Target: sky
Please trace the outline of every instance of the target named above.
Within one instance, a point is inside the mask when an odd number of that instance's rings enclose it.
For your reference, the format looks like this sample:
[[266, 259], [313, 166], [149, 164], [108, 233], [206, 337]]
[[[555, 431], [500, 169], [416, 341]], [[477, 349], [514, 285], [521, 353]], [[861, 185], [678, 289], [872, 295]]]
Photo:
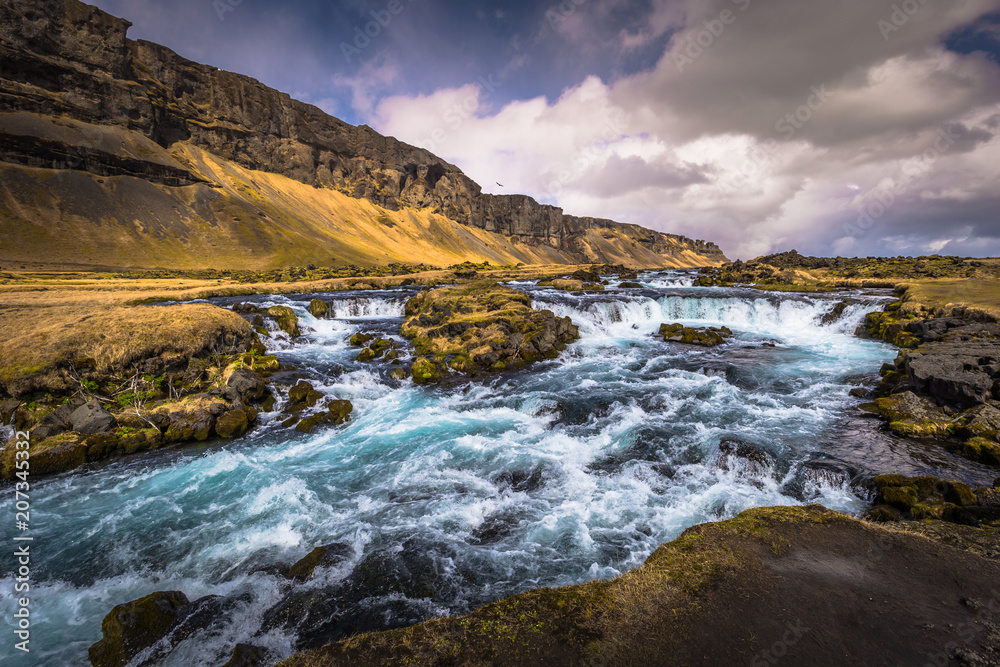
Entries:
[[524, 193], [576, 215], [604, 217], [719, 243], [732, 260], [796, 248], [807, 255], [838, 256], [947, 254], [1000, 257], [1000, 0], [561, 0], [553, 3], [408, 0], [281, 0], [98, 0], [93, 4], [133, 22], [129, 37], [162, 43], [190, 59], [251, 76], [340, 118], [428, 149], [462, 169], [489, 193]]

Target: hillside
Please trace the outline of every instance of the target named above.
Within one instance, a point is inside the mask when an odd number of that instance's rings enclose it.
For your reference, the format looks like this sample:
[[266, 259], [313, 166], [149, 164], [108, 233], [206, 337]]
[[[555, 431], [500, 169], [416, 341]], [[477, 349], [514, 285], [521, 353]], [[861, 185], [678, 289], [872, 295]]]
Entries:
[[716, 245], [601, 219], [574, 217], [522, 195], [490, 196], [456, 167], [426, 151], [380, 135], [367, 126], [354, 127], [245, 76], [188, 61], [161, 45], [126, 38], [129, 23], [76, 0], [13, 1], [0, 6], [0, 233], [0, 263], [37, 267], [260, 268], [306, 263], [375, 265], [391, 262], [421, 262], [444, 265], [467, 260], [500, 263], [620, 263], [634, 266], [679, 267], [717, 265], [727, 260]]

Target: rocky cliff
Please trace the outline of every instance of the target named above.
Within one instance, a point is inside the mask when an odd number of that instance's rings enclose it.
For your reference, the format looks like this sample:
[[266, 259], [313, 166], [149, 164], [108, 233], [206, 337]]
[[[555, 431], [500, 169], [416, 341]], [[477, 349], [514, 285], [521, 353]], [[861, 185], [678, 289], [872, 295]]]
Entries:
[[[125, 36], [130, 23], [75, 0], [10, 0], [0, 6], [0, 161], [23, 168], [73, 170], [105, 178], [127, 176], [168, 188], [223, 186], [200, 166], [202, 152], [246, 170], [280, 175], [309, 186], [364, 200], [389, 211], [426, 210], [464, 225], [504, 236], [510, 242], [534, 247], [547, 246], [578, 262], [621, 259], [601, 248], [604, 239], [642, 249], [632, 263], [659, 255], [659, 265], [717, 264], [727, 260], [716, 245], [609, 221], [571, 216], [524, 195], [489, 196], [460, 170], [427, 151], [381, 135], [366, 126], [352, 126], [250, 78], [186, 60], [163, 46]], [[0, 211], [9, 220], [31, 203], [19, 199]]]

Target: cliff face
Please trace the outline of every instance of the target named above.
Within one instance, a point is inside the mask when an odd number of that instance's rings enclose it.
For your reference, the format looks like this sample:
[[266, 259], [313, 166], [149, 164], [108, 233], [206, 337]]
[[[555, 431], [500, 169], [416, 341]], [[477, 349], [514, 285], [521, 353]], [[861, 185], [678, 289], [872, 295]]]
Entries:
[[[308, 185], [367, 200], [388, 210], [429, 209], [461, 224], [503, 235], [518, 243], [556, 248], [584, 262], [601, 258], [592, 240], [608, 231], [664, 258], [701, 256], [705, 265], [727, 261], [716, 245], [609, 221], [565, 215], [560, 208], [540, 204], [525, 195], [497, 196], [483, 194], [480, 187], [457, 168], [422, 149], [382, 136], [367, 126], [354, 127], [245, 76], [188, 61], [162, 46], [125, 37], [131, 23], [74, 0], [7, 0], [0, 7], [0, 112], [26, 112], [48, 117], [68, 117], [86, 124], [117, 127], [145, 138], [167, 150], [178, 144], [190, 145], [248, 169], [279, 174]], [[188, 185], [205, 180], [194, 170], [137, 156], [122, 156], [93, 137], [60, 143], [49, 136], [27, 138], [1, 127], [0, 160], [33, 167], [67, 167], [104, 176], [129, 175], [170, 186]]]

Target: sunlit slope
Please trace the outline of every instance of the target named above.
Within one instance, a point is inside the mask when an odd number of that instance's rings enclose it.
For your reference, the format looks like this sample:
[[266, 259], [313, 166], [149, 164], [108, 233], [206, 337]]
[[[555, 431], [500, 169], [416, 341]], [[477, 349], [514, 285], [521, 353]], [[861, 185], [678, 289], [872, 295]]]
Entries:
[[184, 141], [165, 149], [141, 135], [120, 127], [93, 125], [70, 119], [19, 112], [0, 115], [0, 132], [20, 143], [17, 154], [0, 152], [0, 265], [67, 267], [201, 268], [206, 267], [259, 269], [292, 265], [377, 265], [395, 262], [444, 266], [467, 261], [501, 264], [573, 264], [581, 261], [618, 263], [644, 267], [705, 265], [707, 259], [678, 244], [674, 255], [655, 252], [641, 243], [642, 228], [588, 230], [566, 248], [522, 243], [495, 233], [457, 223], [427, 209], [387, 210], [366, 199], [354, 198], [330, 188], [315, 187], [278, 174], [246, 168]]

